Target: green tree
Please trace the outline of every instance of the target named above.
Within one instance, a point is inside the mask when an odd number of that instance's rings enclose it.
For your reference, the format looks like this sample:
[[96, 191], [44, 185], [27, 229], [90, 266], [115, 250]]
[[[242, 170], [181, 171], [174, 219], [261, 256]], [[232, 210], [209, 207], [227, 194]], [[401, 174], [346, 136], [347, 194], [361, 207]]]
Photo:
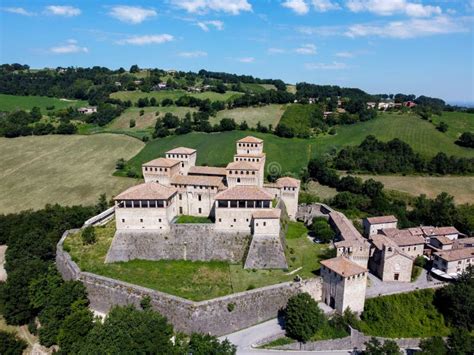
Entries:
[[438, 336], [433, 336], [433, 337], [421, 340], [419, 345], [421, 350], [419, 353], [421, 355], [447, 355], [447, 350], [446, 345], [442, 337]]
[[117, 160], [116, 165], [116, 170], [123, 170], [125, 167], [125, 160], [122, 158], [121, 158]]
[[38, 121], [42, 118], [42, 114], [40, 108], [35, 106], [35, 107], [32, 108], [30, 112], [30, 115], [33, 121], [34, 122]]
[[215, 337], [207, 334], [201, 334], [193, 333], [190, 338], [190, 339], [187, 351], [188, 354], [199, 355], [232, 355], [236, 354], [236, 346], [231, 343], [226, 339], [221, 342]]
[[132, 73], [138, 73], [140, 70], [138, 66], [138, 65], [135, 64], [131, 66], [129, 72]]
[[330, 226], [327, 220], [323, 218], [319, 217], [317, 217], [313, 219], [311, 226], [311, 230], [313, 233], [316, 239], [324, 243], [327, 243], [333, 240], [335, 236], [335, 232], [334, 231]]
[[99, 197], [98, 201], [95, 207], [96, 211], [98, 214], [108, 209], [109, 206], [106, 195], [105, 193], [102, 193]]
[[444, 133], [447, 132], [447, 131], [449, 127], [447, 123], [443, 121], [441, 121], [437, 126], [437, 128], [439, 131]]
[[0, 354], [11, 355], [21, 355], [27, 346], [26, 342], [24, 340], [17, 338], [15, 334], [0, 330]]
[[365, 355], [397, 355], [401, 354], [401, 350], [396, 342], [392, 340], [387, 340], [382, 344], [376, 337], [372, 337], [369, 341], [365, 343], [366, 349], [364, 352]]
[[453, 330], [448, 338], [447, 345], [448, 343], [448, 353], [454, 355], [472, 355], [474, 352], [474, 336], [470, 334], [469, 330], [463, 329], [457, 329], [453, 329]]
[[72, 312], [67, 316], [65, 318], [61, 325], [57, 339], [61, 354], [67, 354], [72, 353], [74, 348], [79, 349], [83, 340], [94, 326], [94, 317], [92, 312], [87, 308], [87, 304], [82, 299], [73, 303], [71, 307]]
[[288, 301], [285, 311], [285, 320], [286, 334], [290, 337], [300, 341], [308, 341], [325, 322], [325, 318], [316, 301], [307, 293], [302, 293], [291, 297]]
[[83, 244], [94, 244], [96, 241], [96, 236], [94, 227], [90, 226], [84, 228], [81, 233], [81, 237]]

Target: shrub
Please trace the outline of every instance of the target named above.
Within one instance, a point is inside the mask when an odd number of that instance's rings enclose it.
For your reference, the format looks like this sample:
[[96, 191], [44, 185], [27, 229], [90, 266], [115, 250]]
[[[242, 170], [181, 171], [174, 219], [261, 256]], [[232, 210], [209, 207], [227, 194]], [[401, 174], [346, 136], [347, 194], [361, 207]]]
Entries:
[[136, 126], [136, 121], [134, 119], [130, 119], [129, 123], [129, 127], [132, 128]]
[[285, 311], [285, 320], [287, 336], [300, 341], [308, 341], [325, 322], [325, 318], [316, 301], [307, 293], [301, 293], [292, 297], [288, 301]]
[[121, 158], [117, 160], [116, 165], [116, 170], [123, 170], [125, 167], [125, 160], [122, 158]]
[[149, 296], [144, 296], [140, 302], [140, 306], [143, 310], [147, 310], [151, 309], [151, 297]]
[[235, 304], [233, 303], [229, 303], [227, 306], [227, 310], [230, 312], [232, 312], [235, 308]]
[[96, 236], [94, 228], [91, 226], [85, 227], [81, 234], [81, 237], [83, 244], [94, 244], [96, 241]]
[[17, 338], [15, 334], [0, 330], [0, 354], [18, 355], [22, 354], [24, 349], [26, 349], [27, 345], [25, 341], [21, 339]]

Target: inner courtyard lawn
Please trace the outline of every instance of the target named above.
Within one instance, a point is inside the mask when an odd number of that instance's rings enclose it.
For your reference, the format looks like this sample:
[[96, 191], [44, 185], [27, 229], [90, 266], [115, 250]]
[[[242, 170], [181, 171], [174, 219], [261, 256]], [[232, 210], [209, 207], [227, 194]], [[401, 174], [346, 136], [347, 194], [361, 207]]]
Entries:
[[[304, 278], [314, 277], [316, 271], [320, 267], [319, 262], [326, 254], [327, 246], [315, 244], [307, 238], [307, 231], [302, 223], [289, 222], [289, 234], [293, 236], [288, 239], [285, 252], [290, 270], [244, 270], [242, 264], [230, 264], [226, 262], [214, 261], [209, 262], [177, 261], [165, 260], [159, 261], [137, 260], [108, 264], [104, 263], [106, 255], [112, 241], [115, 230], [114, 222], [110, 222], [107, 226], [95, 228], [97, 239], [97, 243], [90, 245], [83, 245], [80, 233], [69, 236], [66, 240], [64, 247], [82, 270], [157, 290], [195, 301], [200, 301], [222, 296], [229, 294], [293, 280], [298, 275]], [[295, 274], [289, 272], [299, 269]]]

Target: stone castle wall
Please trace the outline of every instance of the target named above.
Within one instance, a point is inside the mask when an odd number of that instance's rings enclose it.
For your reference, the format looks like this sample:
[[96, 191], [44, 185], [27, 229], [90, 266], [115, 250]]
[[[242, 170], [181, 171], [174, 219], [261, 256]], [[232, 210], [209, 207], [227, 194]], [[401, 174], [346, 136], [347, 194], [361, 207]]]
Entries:
[[117, 231], [107, 255], [106, 262], [126, 261], [135, 259], [158, 260], [199, 260], [203, 261], [218, 260], [224, 260], [234, 262], [241, 262], [245, 256], [251, 239], [250, 235], [239, 233], [235, 234], [216, 232], [213, 224], [171, 224], [169, 233], [156, 233], [152, 231]]
[[226, 334], [248, 327], [277, 316], [278, 311], [284, 307], [291, 296], [301, 292], [309, 292], [317, 301], [321, 300], [322, 279], [316, 278], [301, 282], [289, 282], [238, 293], [201, 302], [195, 302], [161, 292], [105, 277], [81, 271], [69, 255], [63, 248], [63, 243], [69, 232], [68, 230], [57, 245], [56, 266], [65, 280], [80, 280], [87, 289], [89, 299], [92, 309], [102, 312], [108, 312], [111, 307], [118, 305], [134, 305], [138, 307], [142, 297], [150, 296], [153, 309], [166, 316], [175, 329], [186, 333], [197, 332], [208, 333], [218, 336]]

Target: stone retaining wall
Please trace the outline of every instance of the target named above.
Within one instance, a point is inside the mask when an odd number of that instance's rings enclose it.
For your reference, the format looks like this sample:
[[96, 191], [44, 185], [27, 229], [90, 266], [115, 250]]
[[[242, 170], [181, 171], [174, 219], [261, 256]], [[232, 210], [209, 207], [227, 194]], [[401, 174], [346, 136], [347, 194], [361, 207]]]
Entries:
[[77, 265], [63, 248], [63, 243], [68, 234], [75, 231], [66, 231], [57, 246], [56, 265], [63, 278], [67, 280], [79, 280], [86, 286], [91, 306], [94, 310], [106, 313], [115, 305], [131, 305], [139, 306], [140, 300], [146, 296], [150, 296], [153, 309], [166, 316], [176, 329], [186, 333], [197, 332], [208, 333], [218, 336], [230, 333], [276, 317], [279, 310], [285, 306], [289, 297], [301, 292], [309, 292], [317, 301], [321, 300], [321, 278], [316, 278], [301, 282], [289, 282], [234, 294], [205, 301], [195, 302], [161, 292], [105, 277], [81, 271]]

